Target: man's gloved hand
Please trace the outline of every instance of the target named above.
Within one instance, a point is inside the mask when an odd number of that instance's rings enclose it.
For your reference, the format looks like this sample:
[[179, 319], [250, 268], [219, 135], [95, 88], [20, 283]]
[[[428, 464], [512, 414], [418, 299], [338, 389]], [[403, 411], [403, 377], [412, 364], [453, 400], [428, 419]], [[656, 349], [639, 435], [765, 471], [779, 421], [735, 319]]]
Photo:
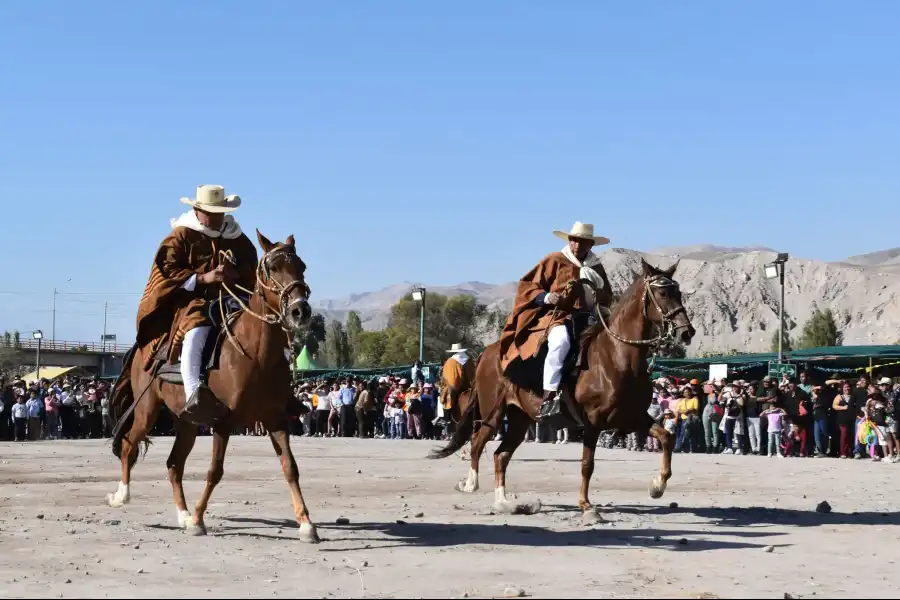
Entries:
[[548, 305], [554, 305], [554, 306], [558, 304], [560, 300], [560, 295], [553, 292], [549, 292], [544, 298], [544, 303]]

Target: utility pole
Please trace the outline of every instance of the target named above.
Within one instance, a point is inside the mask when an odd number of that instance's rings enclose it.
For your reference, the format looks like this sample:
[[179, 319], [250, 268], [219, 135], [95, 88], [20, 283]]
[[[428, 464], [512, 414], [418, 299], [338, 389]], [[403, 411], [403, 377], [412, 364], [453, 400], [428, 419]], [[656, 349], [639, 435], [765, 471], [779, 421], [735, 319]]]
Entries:
[[56, 304], [57, 290], [54, 286], [53, 294], [52, 311], [52, 324], [51, 341], [55, 343], [55, 333], [56, 311]]
[[103, 331], [101, 339], [101, 351], [105, 351], [105, 347], [107, 330], [107, 318], [108, 302], [104, 302], [104, 318]]
[[778, 363], [783, 364], [783, 344], [785, 331], [784, 330], [784, 304], [785, 290], [784, 281], [785, 277], [783, 261], [780, 265], [780, 293], [781, 295], [779, 309], [779, 333], [778, 356]]

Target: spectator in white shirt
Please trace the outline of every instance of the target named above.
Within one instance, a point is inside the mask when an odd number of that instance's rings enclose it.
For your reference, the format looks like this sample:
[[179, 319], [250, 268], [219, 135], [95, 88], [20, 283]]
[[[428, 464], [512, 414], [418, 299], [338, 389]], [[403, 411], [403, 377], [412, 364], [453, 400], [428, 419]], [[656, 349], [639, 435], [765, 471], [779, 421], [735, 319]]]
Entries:
[[16, 441], [25, 441], [26, 437], [26, 431], [28, 419], [28, 409], [26, 406], [24, 395], [19, 395], [17, 399], [17, 403], [12, 406], [12, 416], [14, 423]]

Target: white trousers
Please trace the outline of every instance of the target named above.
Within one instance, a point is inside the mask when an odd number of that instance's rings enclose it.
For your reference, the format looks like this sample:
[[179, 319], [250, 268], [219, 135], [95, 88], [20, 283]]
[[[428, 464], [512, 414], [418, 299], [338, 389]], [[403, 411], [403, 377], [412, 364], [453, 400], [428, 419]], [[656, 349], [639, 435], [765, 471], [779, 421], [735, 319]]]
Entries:
[[548, 336], [548, 352], [545, 360], [543, 374], [543, 387], [545, 391], [558, 391], [561, 383], [563, 365], [571, 345], [568, 330], [565, 325], [558, 325], [550, 329]]
[[210, 331], [211, 327], [206, 326], [194, 328], [186, 332], [181, 353], [181, 372], [187, 399], [200, 387], [200, 374], [202, 363], [204, 346]]

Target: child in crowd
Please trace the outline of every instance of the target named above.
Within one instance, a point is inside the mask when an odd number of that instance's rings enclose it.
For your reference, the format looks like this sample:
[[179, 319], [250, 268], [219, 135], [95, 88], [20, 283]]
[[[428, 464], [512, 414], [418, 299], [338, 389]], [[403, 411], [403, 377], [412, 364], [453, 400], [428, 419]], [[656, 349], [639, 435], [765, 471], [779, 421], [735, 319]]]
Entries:
[[404, 402], [401, 398], [394, 397], [392, 399], [390, 411], [391, 423], [391, 439], [405, 439], [406, 419], [406, 414], [404, 410]]
[[781, 439], [786, 413], [783, 409], [777, 406], [773, 406], [761, 414], [767, 419], [768, 427], [768, 456], [773, 458], [776, 456], [783, 458], [780, 448]]

